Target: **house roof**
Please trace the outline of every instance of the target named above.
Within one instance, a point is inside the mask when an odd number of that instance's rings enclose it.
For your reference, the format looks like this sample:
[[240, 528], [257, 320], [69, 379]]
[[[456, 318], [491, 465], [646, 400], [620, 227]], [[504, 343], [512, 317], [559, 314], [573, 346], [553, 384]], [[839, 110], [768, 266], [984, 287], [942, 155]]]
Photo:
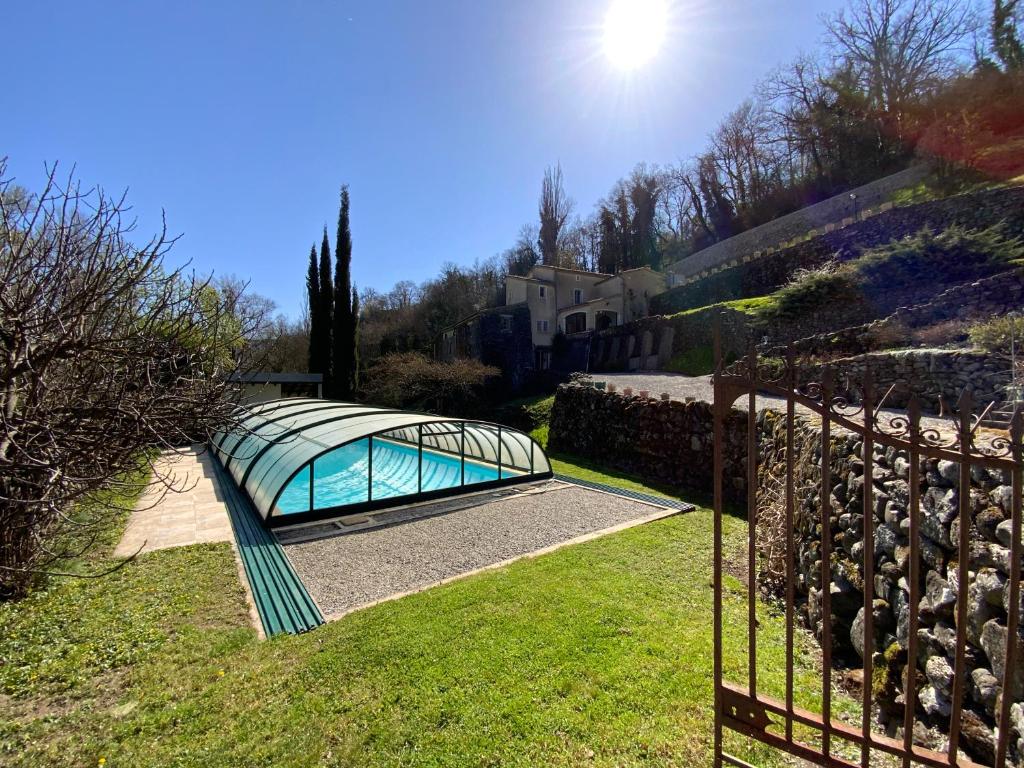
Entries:
[[273, 384], [298, 383], [319, 384], [323, 382], [323, 374], [288, 372], [266, 372], [257, 371], [251, 372], [232, 373], [229, 377], [229, 381], [250, 384]]
[[614, 275], [609, 275], [597, 284], [601, 284], [615, 277], [621, 277], [626, 274], [642, 271], [646, 271], [652, 274], [658, 274], [648, 266], [641, 267], [624, 270]]
[[552, 265], [537, 264], [530, 268], [532, 269], [540, 268], [545, 269], [549, 269], [560, 272], [584, 274], [596, 276], [610, 277], [615, 275], [599, 272], [554, 266]]
[[618, 293], [608, 296], [595, 298], [581, 303], [568, 306], [558, 310], [558, 315], [561, 316], [562, 314], [569, 313], [582, 307], [603, 302], [609, 302], [621, 297], [622, 293]]
[[437, 335], [442, 335], [446, 332], [463, 325], [483, 315], [501, 313], [505, 311], [513, 310], [521, 306], [525, 306], [527, 302], [517, 302], [517, 303], [495, 307], [486, 308], [475, 312], [446, 327], [442, 328]]

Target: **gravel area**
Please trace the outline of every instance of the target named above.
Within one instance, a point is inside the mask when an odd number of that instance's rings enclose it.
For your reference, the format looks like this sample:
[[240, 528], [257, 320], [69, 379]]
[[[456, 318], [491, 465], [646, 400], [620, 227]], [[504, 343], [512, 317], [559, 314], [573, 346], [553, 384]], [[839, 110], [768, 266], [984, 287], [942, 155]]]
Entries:
[[[659, 397], [661, 393], [667, 392], [675, 400], [684, 400], [689, 397], [709, 403], [713, 402], [713, 388], [710, 376], [693, 377], [680, 374], [661, 372], [632, 372], [628, 373], [593, 373], [592, 378], [596, 381], [614, 382], [619, 392], [628, 386], [637, 392], [644, 390], [650, 391], [652, 397]], [[943, 433], [955, 431], [955, 426], [949, 419], [941, 419], [936, 416], [922, 416], [921, 426], [936, 429]], [[787, 403], [784, 399], [770, 396], [758, 395], [756, 399], [757, 409], [769, 407], [784, 411]], [[880, 420], [906, 415], [905, 411], [898, 409], [883, 409], [879, 414]], [[746, 397], [735, 402], [735, 407], [746, 411]], [[797, 411], [811, 413], [808, 409], [798, 406]]]
[[323, 613], [328, 617], [389, 597], [421, 589], [456, 576], [569, 541], [577, 537], [666, 512], [662, 507], [554, 481], [502, 498], [480, 497], [478, 503], [438, 515], [430, 506], [417, 508], [423, 514], [434, 515], [375, 529], [342, 533], [290, 544], [286, 534], [279, 537], [292, 564]]

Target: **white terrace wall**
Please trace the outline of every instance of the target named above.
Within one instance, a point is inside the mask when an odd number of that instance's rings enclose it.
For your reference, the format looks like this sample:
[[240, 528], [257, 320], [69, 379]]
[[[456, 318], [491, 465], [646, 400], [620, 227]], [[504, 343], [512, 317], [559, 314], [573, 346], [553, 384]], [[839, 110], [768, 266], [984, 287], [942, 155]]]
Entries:
[[[917, 184], [928, 175], [927, 166], [913, 166], [905, 170], [799, 210], [710, 246], [668, 268], [671, 284], [678, 285], [700, 273], [720, 267], [753, 252], [782, 245], [796, 238], [807, 236], [811, 231], [840, 225], [849, 218], [852, 222], [856, 210], [862, 214], [885, 204], [895, 191]], [[852, 193], [857, 195], [856, 205], [850, 197]]]

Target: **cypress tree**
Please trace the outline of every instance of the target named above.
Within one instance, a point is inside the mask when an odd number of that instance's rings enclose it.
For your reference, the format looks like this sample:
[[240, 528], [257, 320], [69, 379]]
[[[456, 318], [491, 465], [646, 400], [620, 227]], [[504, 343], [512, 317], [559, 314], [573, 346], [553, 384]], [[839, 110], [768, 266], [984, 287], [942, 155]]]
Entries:
[[360, 314], [360, 301], [357, 288], [353, 283], [352, 294], [352, 312], [353, 332], [352, 336], [353, 340], [352, 347], [353, 352], [352, 375], [352, 388], [353, 392], [357, 391], [359, 386], [359, 372], [360, 365], [359, 352]]
[[354, 323], [352, 315], [352, 291], [350, 274], [352, 245], [349, 221], [349, 193], [347, 185], [342, 186], [336, 243], [336, 262], [334, 278], [334, 288], [335, 308], [332, 331], [333, 363], [333, 396], [338, 399], [348, 400], [352, 398], [354, 378]]
[[320, 288], [316, 249], [315, 245], [311, 247], [306, 281], [309, 319], [308, 370], [312, 373], [323, 373], [319, 351], [322, 324], [320, 320]]
[[326, 227], [324, 227], [323, 237], [320, 251], [319, 270], [320, 336], [318, 341], [320, 358], [324, 380], [324, 392], [332, 393], [332, 360], [331, 356], [332, 346], [332, 331], [334, 300], [331, 273], [331, 256]]

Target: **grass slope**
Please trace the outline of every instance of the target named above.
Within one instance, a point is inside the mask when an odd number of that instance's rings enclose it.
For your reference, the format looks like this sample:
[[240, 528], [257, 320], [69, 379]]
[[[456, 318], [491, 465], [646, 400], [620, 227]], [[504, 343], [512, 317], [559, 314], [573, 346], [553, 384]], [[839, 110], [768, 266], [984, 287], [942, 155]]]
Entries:
[[[229, 546], [206, 545], [152, 553], [103, 580], [55, 581], [25, 601], [0, 607], [0, 764], [26, 766], [267, 766], [360, 765], [381, 766], [611, 765], [708, 766], [712, 724], [711, 513], [701, 509], [362, 611], [302, 636], [258, 642], [250, 627]], [[783, 623], [763, 608], [759, 643], [763, 683], [778, 694], [782, 685]], [[812, 647], [802, 639], [798, 699], [806, 707], [816, 701]], [[555, 469], [647, 491], [640, 483], [561, 459]], [[728, 577], [727, 627], [743, 622], [740, 583]], [[743, 637], [737, 637], [727, 648], [730, 677], [743, 681]], [[763, 750], [736, 741], [732, 750], [761, 765], [779, 764]], [[742, 520], [724, 520], [729, 549], [740, 547], [746, 532]]]

